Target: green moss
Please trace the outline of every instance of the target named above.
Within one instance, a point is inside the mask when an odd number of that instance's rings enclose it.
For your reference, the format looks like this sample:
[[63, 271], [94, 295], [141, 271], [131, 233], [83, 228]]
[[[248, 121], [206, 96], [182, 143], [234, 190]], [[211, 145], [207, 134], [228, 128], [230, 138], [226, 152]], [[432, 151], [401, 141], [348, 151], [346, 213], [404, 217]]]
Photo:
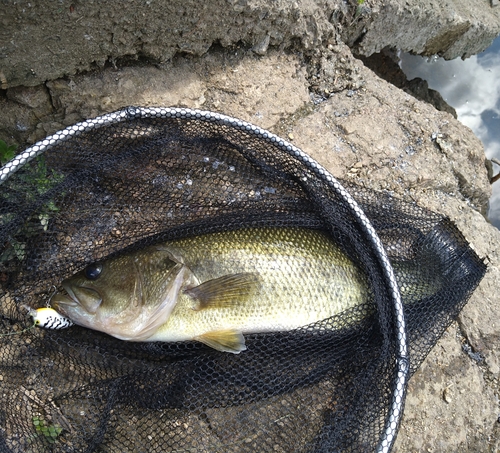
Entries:
[[50, 424], [41, 416], [33, 416], [32, 421], [36, 432], [38, 436], [42, 436], [51, 444], [55, 443], [58, 437], [61, 433], [63, 429], [59, 426], [55, 424]]
[[17, 145], [7, 145], [5, 141], [1, 140], [0, 141], [0, 165], [3, 165], [2, 166], [14, 157], [16, 153]]

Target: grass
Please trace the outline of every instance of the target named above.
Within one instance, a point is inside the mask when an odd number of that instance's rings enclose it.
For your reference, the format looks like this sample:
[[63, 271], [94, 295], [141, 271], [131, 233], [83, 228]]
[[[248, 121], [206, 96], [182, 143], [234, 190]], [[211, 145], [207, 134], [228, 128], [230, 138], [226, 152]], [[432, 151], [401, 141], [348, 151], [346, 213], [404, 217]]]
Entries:
[[[36, 204], [36, 201], [50, 190], [63, 181], [64, 175], [47, 167], [45, 156], [40, 154], [31, 162], [24, 165], [12, 179], [5, 182], [0, 193], [0, 206], [2, 210], [0, 214], [0, 227], [8, 227], [15, 218], [18, 206], [28, 207]], [[50, 219], [60, 210], [53, 200], [48, 200], [30, 217], [20, 231], [12, 231], [9, 240], [4, 249], [0, 254], [0, 264], [16, 257], [20, 262], [24, 259], [26, 252], [26, 242], [30, 236], [37, 235], [40, 230], [47, 231]], [[15, 157], [18, 145], [9, 145], [4, 141], [0, 139], [0, 162], [2, 166]]]

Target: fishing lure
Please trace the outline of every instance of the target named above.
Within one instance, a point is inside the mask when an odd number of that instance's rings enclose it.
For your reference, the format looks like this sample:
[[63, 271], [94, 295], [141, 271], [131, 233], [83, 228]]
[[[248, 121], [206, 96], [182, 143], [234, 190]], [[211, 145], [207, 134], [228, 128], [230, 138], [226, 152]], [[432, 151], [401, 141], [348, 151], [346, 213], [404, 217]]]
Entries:
[[28, 314], [33, 318], [34, 324], [40, 327], [51, 329], [64, 329], [75, 324], [69, 319], [61, 315], [57, 311], [50, 307], [44, 307], [36, 309], [29, 308]]
[[50, 307], [46, 307], [34, 309], [25, 305], [21, 306], [28, 311], [28, 315], [33, 318], [33, 324], [29, 327], [18, 332], [1, 333], [0, 337], [4, 337], [8, 336], [21, 334], [37, 326], [49, 329], [64, 329], [75, 324], [69, 319], [61, 315], [55, 310]]
[[34, 325], [48, 329], [60, 330], [71, 326], [75, 324], [69, 319], [60, 314], [50, 306], [51, 299], [57, 292], [57, 288], [53, 286], [54, 290], [50, 296], [45, 307], [36, 309], [23, 305], [23, 308], [28, 309], [28, 315], [32, 317], [34, 322]]

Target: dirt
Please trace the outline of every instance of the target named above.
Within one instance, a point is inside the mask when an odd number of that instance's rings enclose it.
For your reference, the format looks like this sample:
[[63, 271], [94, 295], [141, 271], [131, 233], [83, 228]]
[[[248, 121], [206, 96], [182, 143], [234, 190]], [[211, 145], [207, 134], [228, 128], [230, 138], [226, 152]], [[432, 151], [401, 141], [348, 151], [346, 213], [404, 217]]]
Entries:
[[9, 143], [30, 144], [72, 123], [129, 105], [154, 106], [183, 106], [217, 111], [243, 119], [282, 135], [323, 164], [333, 174], [375, 189], [381, 189], [449, 216], [488, 264], [489, 271], [456, 322], [452, 324], [410, 381], [404, 416], [394, 452], [498, 452], [500, 448], [500, 307], [497, 300], [500, 265], [500, 232], [483, 217], [491, 191], [483, 147], [480, 141], [450, 114], [438, 110], [384, 80], [362, 64], [341, 41], [341, 37], [366, 56], [389, 45], [424, 54], [440, 52], [448, 58], [479, 52], [498, 34], [500, 10], [485, 4], [472, 10], [457, 0], [445, 4], [421, 1], [412, 5], [394, 0], [383, 4], [367, 1], [362, 10], [333, 1], [272, 2], [256, 1], [231, 1], [230, 7], [213, 16], [220, 3], [215, 0], [207, 2], [171, 2], [162, 10], [153, 2], [131, 3], [118, 10], [115, 4], [58, 2], [45, 5], [43, 28], [39, 24], [42, 5], [16, 3], [2, 18], [3, 34], [10, 35], [0, 51], [0, 77], [4, 89], [0, 95], [0, 138]]

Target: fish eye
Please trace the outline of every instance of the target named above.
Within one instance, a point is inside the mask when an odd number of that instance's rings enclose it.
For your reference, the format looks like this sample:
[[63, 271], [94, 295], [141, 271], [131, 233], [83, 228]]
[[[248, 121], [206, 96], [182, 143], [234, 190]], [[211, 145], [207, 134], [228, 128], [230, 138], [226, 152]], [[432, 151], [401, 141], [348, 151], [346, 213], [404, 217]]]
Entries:
[[102, 265], [98, 263], [94, 263], [89, 265], [85, 268], [84, 273], [85, 277], [90, 280], [96, 280], [100, 275], [102, 271]]

